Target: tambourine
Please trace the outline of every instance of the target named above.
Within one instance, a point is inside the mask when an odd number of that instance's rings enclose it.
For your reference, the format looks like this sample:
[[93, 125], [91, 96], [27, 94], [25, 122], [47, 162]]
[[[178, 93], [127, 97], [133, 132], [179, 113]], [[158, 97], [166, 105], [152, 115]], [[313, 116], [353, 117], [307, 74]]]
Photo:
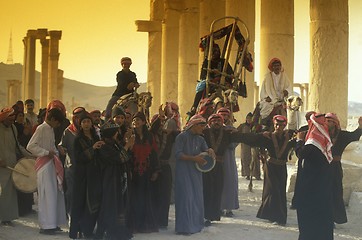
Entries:
[[207, 163], [206, 164], [201, 166], [196, 161], [195, 164], [196, 168], [201, 172], [207, 172], [211, 171], [214, 167], [216, 163], [216, 160], [212, 157], [206, 152], [203, 152], [199, 154], [203, 159], [207, 161]]

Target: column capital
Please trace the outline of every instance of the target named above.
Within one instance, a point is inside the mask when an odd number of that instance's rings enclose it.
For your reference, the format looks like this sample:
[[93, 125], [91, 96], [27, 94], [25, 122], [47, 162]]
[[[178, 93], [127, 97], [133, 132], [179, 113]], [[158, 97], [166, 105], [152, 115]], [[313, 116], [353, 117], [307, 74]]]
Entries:
[[53, 31], [48, 31], [48, 33], [51, 39], [56, 39], [60, 40], [62, 35], [62, 31], [56, 30], [51, 30]]
[[17, 86], [21, 85], [21, 80], [16, 80], [12, 79], [14, 80], [7, 80], [8, 86]]
[[44, 28], [41, 28], [37, 29], [37, 37], [38, 39], [42, 39], [46, 38], [46, 37], [48, 34], [48, 29]]
[[142, 20], [136, 20], [135, 22], [137, 29], [138, 32], [161, 32], [162, 30], [162, 22], [160, 21]]
[[32, 30], [28, 30], [27, 33], [26, 37], [29, 38], [36, 38], [37, 36], [37, 30], [30, 29]]

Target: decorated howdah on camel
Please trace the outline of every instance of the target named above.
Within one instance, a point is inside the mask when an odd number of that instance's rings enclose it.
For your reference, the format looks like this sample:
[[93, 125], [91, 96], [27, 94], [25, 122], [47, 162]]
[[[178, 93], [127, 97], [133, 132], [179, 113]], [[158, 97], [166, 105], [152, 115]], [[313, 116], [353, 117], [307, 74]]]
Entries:
[[[245, 81], [246, 71], [253, 72], [253, 60], [251, 55], [248, 51], [249, 37], [249, 32], [247, 27], [244, 22], [237, 17], [232, 17], [228, 16], [213, 21], [210, 28], [210, 34], [201, 38], [199, 46], [204, 53], [204, 58], [199, 79], [196, 88], [196, 94], [194, 102], [190, 112], [189, 116], [193, 115], [197, 112], [200, 100], [206, 98], [226, 100], [228, 97], [224, 94], [228, 89], [227, 96], [232, 96], [236, 94], [229, 91], [235, 91], [238, 96], [247, 97], [247, 91]], [[231, 111], [235, 112], [239, 111], [239, 107], [237, 101], [229, 106]], [[215, 31], [216, 26], [225, 23], [225, 20], [230, 20], [234, 22]], [[240, 29], [238, 25], [242, 26]]]

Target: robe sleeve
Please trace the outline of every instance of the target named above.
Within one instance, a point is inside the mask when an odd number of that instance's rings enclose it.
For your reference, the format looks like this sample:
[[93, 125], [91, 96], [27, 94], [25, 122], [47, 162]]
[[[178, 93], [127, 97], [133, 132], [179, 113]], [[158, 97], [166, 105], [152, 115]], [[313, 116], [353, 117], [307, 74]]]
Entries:
[[46, 135], [42, 134], [44, 133], [44, 129], [40, 127], [38, 127], [36, 131], [34, 133], [28, 144], [26, 149], [30, 152], [31, 152], [33, 156], [40, 157], [45, 156], [49, 154], [49, 150], [43, 148], [38, 144], [42, 141], [42, 137]]

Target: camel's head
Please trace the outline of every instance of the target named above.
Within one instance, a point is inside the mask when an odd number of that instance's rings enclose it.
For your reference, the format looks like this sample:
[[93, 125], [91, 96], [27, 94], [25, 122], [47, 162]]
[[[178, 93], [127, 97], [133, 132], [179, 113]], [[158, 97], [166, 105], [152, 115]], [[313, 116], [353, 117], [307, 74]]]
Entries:
[[139, 105], [143, 106], [143, 107], [147, 108], [151, 107], [152, 103], [152, 98], [153, 98], [150, 92], [143, 92], [139, 94]]
[[300, 110], [300, 108], [303, 104], [303, 100], [298, 96], [289, 96], [287, 100], [287, 106], [289, 110], [293, 110], [296, 111]]
[[232, 89], [229, 89], [224, 92], [224, 93], [226, 101], [224, 102], [229, 102], [233, 104], [236, 104], [238, 100], [238, 93], [237, 91]]

